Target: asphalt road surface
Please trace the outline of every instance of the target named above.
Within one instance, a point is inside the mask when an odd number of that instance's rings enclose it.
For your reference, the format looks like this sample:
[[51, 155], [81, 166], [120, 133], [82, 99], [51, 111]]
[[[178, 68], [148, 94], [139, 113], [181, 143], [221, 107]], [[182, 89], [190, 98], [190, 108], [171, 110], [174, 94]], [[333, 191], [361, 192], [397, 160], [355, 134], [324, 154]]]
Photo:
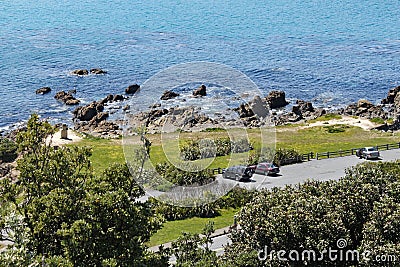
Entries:
[[[355, 156], [346, 156], [346, 157], [318, 160], [314, 160], [307, 162], [280, 167], [281, 173], [279, 176], [267, 176], [254, 174], [250, 182], [237, 182], [232, 180], [232, 183], [236, 183], [242, 187], [251, 189], [252, 188], [261, 189], [266, 188], [281, 187], [288, 185], [298, 184], [310, 179], [322, 181], [331, 180], [337, 180], [344, 176], [345, 176], [345, 169], [366, 161], [365, 159], [360, 159]], [[214, 243], [211, 248], [219, 254], [223, 253], [223, 247], [228, 244], [230, 240], [227, 235], [222, 235], [214, 238]], [[394, 149], [396, 150], [380, 151], [381, 157], [378, 161], [392, 161], [400, 158], [400, 149]], [[217, 179], [223, 179], [220, 174]]]

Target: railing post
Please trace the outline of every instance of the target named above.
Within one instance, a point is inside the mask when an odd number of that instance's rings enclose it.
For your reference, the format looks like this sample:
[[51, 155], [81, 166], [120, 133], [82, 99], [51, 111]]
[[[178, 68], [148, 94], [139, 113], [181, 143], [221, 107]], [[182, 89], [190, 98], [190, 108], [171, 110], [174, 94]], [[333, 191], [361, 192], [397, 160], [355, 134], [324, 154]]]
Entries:
[[[316, 154], [316, 158], [318, 161], [319, 157], [319, 154], [317, 152]], [[400, 142], [399, 145], [400, 147]]]
[[330, 156], [330, 152], [327, 152], [327, 157], [329, 160]]

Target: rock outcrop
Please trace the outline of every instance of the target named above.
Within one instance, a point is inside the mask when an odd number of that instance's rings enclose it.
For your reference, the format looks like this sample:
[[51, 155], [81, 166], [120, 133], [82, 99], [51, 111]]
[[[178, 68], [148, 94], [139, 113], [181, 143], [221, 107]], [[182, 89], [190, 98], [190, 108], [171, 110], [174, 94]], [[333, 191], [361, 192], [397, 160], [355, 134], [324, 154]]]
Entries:
[[93, 68], [95, 69], [90, 69], [90, 73], [93, 74], [97, 74], [95, 75], [100, 74], [105, 74], [108, 72], [99, 68]]
[[122, 95], [117, 94], [115, 95], [110, 94], [110, 95], [107, 96], [99, 102], [99, 103], [103, 105], [109, 103], [120, 101], [126, 100], [124, 99], [126, 98]]
[[134, 94], [140, 90], [140, 85], [136, 84], [132, 84], [134, 85], [129, 85], [125, 90], [126, 94]]
[[43, 95], [48, 93], [51, 92], [51, 88], [49, 87], [43, 87], [41, 88], [36, 90], [36, 94], [41, 94]]
[[266, 100], [272, 110], [273, 109], [280, 108], [285, 106], [290, 102], [286, 101], [286, 100], [284, 91], [271, 91], [266, 98]]
[[54, 98], [62, 102], [67, 105], [76, 105], [80, 103], [80, 101], [74, 97], [72, 93], [70, 92], [60, 91], [59, 93], [58, 91], [54, 97]]
[[358, 117], [369, 119], [374, 118], [378, 118], [387, 119], [388, 117], [388, 113], [384, 111], [383, 107], [381, 106], [377, 106], [373, 104], [367, 100], [362, 99], [355, 103], [351, 104], [347, 106], [344, 110], [339, 113], [343, 115], [356, 116], [360, 116]]
[[179, 94], [169, 90], [168, 90], [164, 91], [164, 92], [160, 99], [163, 100], [167, 100], [172, 99], [178, 96], [179, 96]]
[[76, 119], [82, 121], [90, 121], [94, 118], [101, 112], [104, 110], [104, 105], [95, 101], [85, 106], [82, 106], [75, 109], [73, 113], [74, 115], [74, 119]]
[[77, 70], [73, 70], [71, 73], [72, 75], [76, 75], [81, 76], [88, 75], [89, 73], [90, 72], [86, 69], [75, 69]]
[[103, 112], [104, 108], [103, 103], [94, 101], [88, 105], [79, 107], [73, 112], [74, 116], [75, 126], [75, 130], [97, 136], [109, 138], [110, 137], [112, 138], [120, 136], [121, 132], [119, 127], [116, 123], [107, 121], [109, 114], [108, 112]]
[[394, 104], [395, 102], [396, 96], [400, 95], [400, 86], [397, 86], [397, 87], [390, 89], [386, 98], [381, 101], [382, 104]]
[[201, 85], [201, 86], [193, 91], [193, 96], [206, 96], [207, 94], [206, 90], [206, 86], [205, 85]]

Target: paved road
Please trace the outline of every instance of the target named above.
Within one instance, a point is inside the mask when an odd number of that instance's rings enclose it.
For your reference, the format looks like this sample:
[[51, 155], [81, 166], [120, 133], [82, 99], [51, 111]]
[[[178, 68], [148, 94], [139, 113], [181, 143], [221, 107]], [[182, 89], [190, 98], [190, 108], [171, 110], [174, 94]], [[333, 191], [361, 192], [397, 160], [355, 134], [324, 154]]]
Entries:
[[[337, 180], [345, 175], [345, 169], [366, 161], [364, 159], [360, 159], [355, 156], [347, 156], [338, 158], [318, 160], [314, 160], [304, 163], [285, 166], [281, 167], [281, 175], [273, 177], [269, 176], [257, 175], [258, 174], [253, 175], [251, 182], [238, 182], [232, 181], [232, 183], [238, 183], [241, 187], [261, 189], [266, 188], [281, 187], [286, 185], [302, 183], [308, 179], [323, 181], [330, 180]], [[214, 238], [214, 243], [211, 248], [219, 254], [223, 253], [223, 247], [228, 244], [230, 240], [227, 235], [221, 235]], [[392, 161], [400, 158], [400, 149], [394, 149], [396, 150], [380, 151], [382, 157], [381, 157], [380, 161]], [[220, 175], [217, 179], [223, 179]]]

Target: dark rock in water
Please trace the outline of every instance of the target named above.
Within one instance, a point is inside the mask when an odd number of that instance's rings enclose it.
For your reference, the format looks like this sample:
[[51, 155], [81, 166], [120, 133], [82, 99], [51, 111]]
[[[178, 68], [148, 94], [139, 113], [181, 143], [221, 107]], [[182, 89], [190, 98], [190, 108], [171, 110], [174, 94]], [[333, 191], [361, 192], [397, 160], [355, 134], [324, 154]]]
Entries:
[[80, 76], [84, 75], [88, 75], [89, 73], [90, 72], [86, 69], [76, 69], [78, 70], [73, 70], [71, 73], [71, 74], [76, 75], [80, 75]]
[[154, 109], [162, 106], [161, 105], [160, 103], [156, 103], [150, 106], [149, 107], [149, 108]]
[[81, 102], [77, 99], [69, 99], [65, 101], [65, 104], [68, 105], [77, 105]]
[[104, 110], [104, 106], [101, 103], [93, 102], [89, 104], [89, 105], [76, 108], [73, 113], [75, 118], [81, 121], [89, 121], [93, 119], [96, 115]]
[[140, 85], [136, 84], [128, 86], [125, 90], [126, 94], [134, 94], [140, 89]]
[[111, 93], [110, 95], [109, 95], [100, 101], [100, 102], [103, 106], [105, 104], [113, 101], [114, 97]]
[[117, 94], [115, 95], [114, 96], [112, 100], [113, 101], [123, 101], [124, 100], [124, 96], [122, 95]]
[[105, 112], [101, 112], [97, 114], [92, 120], [96, 121], [98, 123], [105, 120], [109, 117], [109, 113]]
[[207, 95], [206, 91], [206, 87], [205, 85], [201, 85], [200, 87], [193, 91], [193, 95], [196, 96], [205, 96]]
[[93, 68], [95, 69], [90, 69], [90, 73], [95, 74], [105, 74], [108, 72], [106, 71], [105, 71], [99, 68]]
[[172, 91], [166, 90], [168, 91], [164, 91], [164, 92], [160, 99], [163, 100], [168, 100], [176, 97], [180, 95], [179, 94]]
[[270, 108], [274, 109], [279, 108], [286, 106], [289, 102], [286, 101], [285, 96], [285, 92], [281, 91], [271, 91], [266, 98], [267, 103], [269, 104]]
[[75, 105], [80, 103], [80, 101], [73, 96], [72, 93], [63, 91], [60, 91], [59, 93], [58, 91], [54, 97], [54, 98], [62, 102], [67, 105]]
[[302, 100], [297, 100], [296, 103], [296, 105], [292, 107], [292, 112], [296, 114], [297, 115], [301, 115], [304, 113], [310, 112], [314, 112], [315, 111], [314, 107], [313, 107], [311, 102], [306, 101]]
[[49, 87], [43, 87], [41, 88], [36, 90], [36, 94], [40, 94], [44, 95], [42, 94], [46, 94], [50, 92], [51, 92], [51, 88]]
[[71, 89], [73, 90], [69, 90], [68, 93], [71, 94], [76, 94], [77, 90], [75, 89]]
[[250, 106], [246, 104], [242, 104], [239, 106], [240, 107], [234, 110], [238, 112], [240, 118], [245, 118], [254, 116], [254, 114], [250, 107], [248, 107]]
[[131, 110], [130, 109], [130, 105], [127, 105], [123, 107], [123, 111]]
[[396, 96], [399, 95], [400, 95], [400, 86], [396, 86], [398, 87], [393, 88], [388, 91], [388, 94], [386, 98], [381, 101], [382, 104], [394, 104]]

